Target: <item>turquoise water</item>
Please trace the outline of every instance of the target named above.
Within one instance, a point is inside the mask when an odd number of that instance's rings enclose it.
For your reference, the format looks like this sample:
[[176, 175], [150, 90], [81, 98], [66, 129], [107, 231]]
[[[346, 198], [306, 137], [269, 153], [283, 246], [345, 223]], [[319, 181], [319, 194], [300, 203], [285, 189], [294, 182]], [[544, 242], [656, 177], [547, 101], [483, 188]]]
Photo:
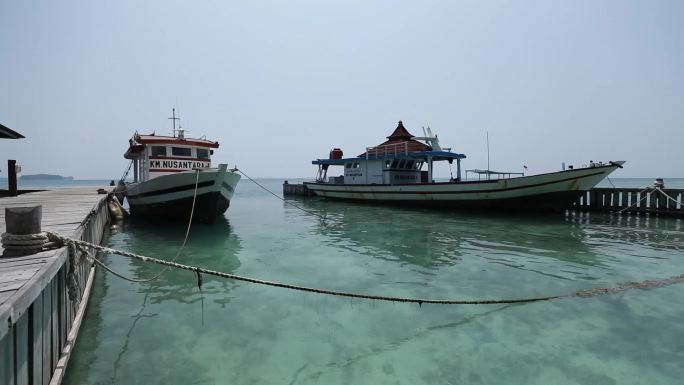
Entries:
[[[159, 281], [137, 285], [99, 271], [76, 348], [69, 364], [65, 384], [585, 384], [678, 384], [684, 376], [684, 285], [591, 298], [574, 298], [518, 305], [447, 306], [389, 303], [329, 297], [206, 277], [200, 293], [194, 273], [169, 270]], [[316, 199], [295, 199], [298, 204], [326, 218], [320, 218], [287, 206], [243, 179], [225, 219], [213, 225], [194, 225], [181, 262], [258, 278], [339, 290], [412, 297], [475, 299], [515, 298], [561, 294], [628, 281], [664, 278], [684, 273], [684, 224], [679, 219], [598, 214], [525, 216], [481, 215], [348, 204]], [[183, 225], [153, 224], [137, 220], [112, 228], [106, 241], [110, 246], [152, 256], [174, 256], [185, 232]], [[160, 267], [109, 255], [105, 259], [115, 270], [140, 278], [152, 276]], [[280, 192], [280, 180], [264, 180], [266, 186]]]

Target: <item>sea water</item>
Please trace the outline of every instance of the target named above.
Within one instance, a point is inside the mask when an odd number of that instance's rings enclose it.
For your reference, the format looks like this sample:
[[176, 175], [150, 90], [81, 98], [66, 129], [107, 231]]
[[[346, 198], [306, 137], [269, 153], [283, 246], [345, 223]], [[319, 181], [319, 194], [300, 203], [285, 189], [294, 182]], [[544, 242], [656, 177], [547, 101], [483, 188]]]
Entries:
[[[324, 296], [205, 276], [200, 290], [195, 273], [170, 269], [152, 283], [132, 283], [99, 270], [76, 347], [68, 366], [65, 384], [584, 384], [680, 384], [684, 376], [684, 284], [649, 290], [631, 290], [620, 294], [513, 305], [442, 306], [393, 303]], [[684, 225], [680, 219], [599, 213], [531, 215], [480, 214], [353, 204], [315, 198], [287, 199], [311, 212], [283, 203], [243, 178], [226, 216], [212, 225], [193, 224], [186, 248], [177, 261], [249, 277], [313, 287], [382, 295], [439, 299], [506, 299], [565, 294], [584, 289], [613, 286], [623, 282], [665, 278], [684, 273]], [[135, 219], [111, 228], [104, 243], [114, 248], [170, 259], [177, 253], [185, 232], [184, 224], [152, 223]], [[153, 276], [163, 267], [109, 254], [103, 258], [117, 272], [139, 279]], [[260, 180], [268, 188], [280, 192], [282, 180]]]

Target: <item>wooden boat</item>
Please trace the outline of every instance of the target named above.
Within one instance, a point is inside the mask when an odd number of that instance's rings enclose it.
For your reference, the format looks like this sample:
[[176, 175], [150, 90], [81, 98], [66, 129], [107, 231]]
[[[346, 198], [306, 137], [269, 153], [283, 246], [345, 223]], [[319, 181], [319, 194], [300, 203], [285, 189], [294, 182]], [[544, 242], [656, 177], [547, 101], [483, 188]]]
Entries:
[[194, 198], [195, 202], [193, 219], [202, 222], [212, 222], [218, 216], [224, 213], [228, 208], [240, 176], [235, 170], [228, 170], [227, 164], [221, 164], [216, 168], [211, 168], [211, 156], [220, 143], [203, 139], [186, 138], [183, 129], [176, 130], [175, 125], [176, 115], [173, 111], [174, 127], [173, 136], [141, 135], [136, 132], [129, 141], [129, 147], [123, 157], [132, 160], [133, 182], [124, 186], [125, 196], [128, 201], [132, 215], [156, 218], [174, 218], [185, 220], [189, 218]]
[[[467, 181], [461, 178], [461, 162], [466, 156], [441, 147], [437, 136], [427, 129], [424, 137], [416, 137], [409, 133], [400, 121], [394, 132], [381, 145], [367, 148], [363, 154], [352, 158], [343, 158], [341, 149], [333, 149], [328, 159], [317, 159], [311, 162], [320, 168], [315, 182], [305, 182], [305, 186], [318, 196], [352, 201], [451, 208], [540, 211], [558, 211], [566, 209], [584, 192], [589, 190], [618, 168], [622, 168], [624, 161], [612, 161], [604, 164], [591, 162], [588, 167], [572, 168], [556, 172], [526, 176], [522, 174], [484, 170], [473, 170], [479, 175], [485, 175], [486, 179]], [[433, 177], [433, 163], [439, 161], [456, 162], [457, 176], [446, 182], [434, 182]], [[343, 176], [326, 178], [329, 166], [340, 166], [344, 168]]]

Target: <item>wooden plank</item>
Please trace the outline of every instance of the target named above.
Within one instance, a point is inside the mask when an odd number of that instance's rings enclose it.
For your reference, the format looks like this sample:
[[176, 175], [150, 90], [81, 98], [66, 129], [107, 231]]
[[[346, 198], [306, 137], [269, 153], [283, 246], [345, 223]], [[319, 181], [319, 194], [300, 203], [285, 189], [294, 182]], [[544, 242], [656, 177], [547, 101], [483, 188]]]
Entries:
[[29, 346], [31, 345], [29, 341], [29, 312], [25, 312], [17, 321], [14, 328], [15, 348], [15, 385], [29, 385]]
[[58, 362], [55, 369], [54, 374], [50, 382], [50, 385], [59, 385], [64, 376], [67, 365], [74, 348], [80, 327], [84, 318], [94, 278], [96, 271], [95, 267], [90, 267], [83, 296], [74, 320], [73, 326], [69, 333], [66, 346], [64, 348], [62, 356]]
[[3, 271], [0, 277], [0, 284], [5, 283], [16, 281], [27, 281], [40, 270], [37, 268], [28, 268], [26, 269], [19, 269]]
[[43, 294], [41, 293], [35, 300], [32, 305], [32, 341], [32, 384], [37, 385], [42, 384], [43, 364], [42, 366], [43, 350]]
[[63, 348], [66, 342], [67, 330], [66, 309], [69, 305], [67, 299], [66, 281], [66, 277], [65, 273], [67, 264], [65, 263], [57, 277], [58, 279], [59, 303], [58, 311], [59, 315], [59, 332], [60, 342], [59, 347], [60, 353]]
[[13, 267], [30, 266], [39, 265], [43, 265], [49, 260], [45, 258], [38, 259], [32, 259], [20, 261], [9, 261], [5, 262], [0, 260], [0, 275], [5, 270], [3, 269], [8, 269]]
[[4, 303], [7, 300], [14, 294], [14, 291], [6, 291], [4, 292], [0, 291], [0, 304]]
[[[33, 301], [49, 283], [66, 259], [66, 248], [56, 249], [38, 254], [48, 253], [54, 257], [46, 264], [44, 269], [37, 273], [18, 290], [13, 297], [11, 302], [6, 302], [0, 305], [0, 324], [6, 323], [11, 319], [17, 319], [20, 314], [27, 310]], [[0, 337], [8, 331], [4, 328], [0, 328]]]
[[[8, 294], [8, 298], [14, 295], [21, 287], [25, 285], [27, 281], [17, 280], [19, 281], [14, 281], [1, 284], [0, 285], [0, 292]], [[4, 303], [3, 302], [0, 306], [4, 305]]]
[[598, 194], [596, 191], [590, 191], [590, 207], [595, 209], [599, 207], [598, 204], [599, 199]]
[[51, 368], [51, 372], [54, 371], [55, 365], [59, 357], [60, 348], [59, 343], [59, 313], [58, 315], [59, 307], [58, 309], [59, 304], [57, 280], [55, 276], [51, 282], [50, 286], [51, 294], [52, 305], [51, 310], [52, 311], [51, 318], [51, 327], [50, 331], [51, 337]]
[[0, 338], [0, 358], [0, 384], [14, 384], [14, 332], [6, 333], [4, 337]]
[[649, 196], [648, 201], [648, 207], [650, 212], [656, 212], [657, 210], [657, 199], [658, 193], [653, 191], [649, 191], [651, 192], [648, 192]]
[[47, 385], [52, 374], [51, 353], [51, 337], [50, 333], [51, 327], [52, 302], [51, 295], [51, 291], [48, 286], [42, 293], [43, 298], [42, 331], [42, 384]]

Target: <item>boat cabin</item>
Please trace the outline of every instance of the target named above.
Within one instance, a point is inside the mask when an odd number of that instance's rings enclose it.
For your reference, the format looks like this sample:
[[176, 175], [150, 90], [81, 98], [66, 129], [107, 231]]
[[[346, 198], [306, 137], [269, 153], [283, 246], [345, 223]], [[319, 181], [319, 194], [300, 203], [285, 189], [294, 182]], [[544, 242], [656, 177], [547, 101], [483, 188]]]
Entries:
[[136, 132], [129, 141], [129, 147], [123, 157], [132, 160], [132, 165], [134, 182], [145, 181], [156, 177], [190, 170], [210, 168], [213, 149], [219, 148], [219, 143], [203, 139], [185, 138], [183, 129], [177, 129], [178, 135], [171, 136], [141, 135]]
[[[347, 184], [382, 184], [386, 185], [403, 184], [432, 183], [433, 179], [433, 161], [447, 161], [451, 164], [456, 159], [457, 173], [456, 181], [461, 179], [461, 173], [460, 160], [466, 157], [462, 154], [452, 153], [450, 148], [441, 149], [437, 135], [433, 136], [429, 127], [425, 132], [425, 137], [416, 137], [409, 133], [403, 125], [400, 120], [398, 126], [385, 142], [377, 146], [367, 148], [363, 154], [353, 158], [343, 158], [342, 150], [332, 149], [329, 159], [318, 159], [311, 162], [319, 167], [316, 181], [320, 183]], [[342, 176], [326, 178], [329, 166], [341, 166], [345, 169]]]

